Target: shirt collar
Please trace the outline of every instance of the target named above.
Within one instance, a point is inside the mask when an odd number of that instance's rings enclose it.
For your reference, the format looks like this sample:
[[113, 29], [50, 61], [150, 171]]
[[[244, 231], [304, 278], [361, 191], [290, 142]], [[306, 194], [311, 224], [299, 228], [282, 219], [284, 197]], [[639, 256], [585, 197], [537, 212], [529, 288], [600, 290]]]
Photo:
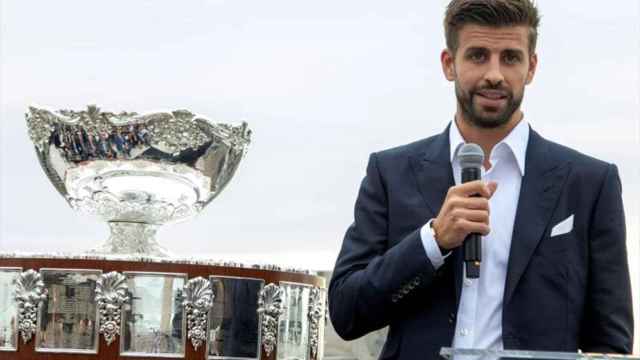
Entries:
[[[527, 122], [523, 118], [512, 130], [507, 136], [493, 147], [491, 157], [495, 156], [496, 151], [505, 145], [512, 152], [523, 177], [525, 172], [525, 166], [526, 152], [530, 130]], [[450, 152], [450, 161], [453, 162], [458, 150], [465, 142], [454, 119], [451, 124], [449, 132]]]

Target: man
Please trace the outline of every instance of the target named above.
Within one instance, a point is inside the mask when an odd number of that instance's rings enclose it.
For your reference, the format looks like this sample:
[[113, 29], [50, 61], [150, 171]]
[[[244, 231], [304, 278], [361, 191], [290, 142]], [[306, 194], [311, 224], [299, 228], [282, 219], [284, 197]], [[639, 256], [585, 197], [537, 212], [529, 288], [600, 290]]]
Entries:
[[[633, 341], [632, 303], [625, 240], [625, 222], [617, 167], [546, 140], [529, 127], [520, 108], [525, 86], [532, 82], [538, 60], [535, 49], [539, 19], [536, 7], [528, 0], [452, 0], [445, 15], [446, 48], [440, 56], [445, 77], [454, 83], [457, 105], [454, 121], [439, 135], [371, 155], [355, 207], [355, 221], [347, 231], [329, 288], [331, 321], [339, 335], [348, 340], [389, 325], [389, 332], [381, 359], [437, 359], [441, 347], [604, 352], [630, 353]], [[460, 184], [460, 166], [454, 155], [464, 142], [480, 144], [485, 155], [483, 180]], [[469, 233], [482, 233], [482, 260], [479, 279], [465, 277], [461, 245]]]

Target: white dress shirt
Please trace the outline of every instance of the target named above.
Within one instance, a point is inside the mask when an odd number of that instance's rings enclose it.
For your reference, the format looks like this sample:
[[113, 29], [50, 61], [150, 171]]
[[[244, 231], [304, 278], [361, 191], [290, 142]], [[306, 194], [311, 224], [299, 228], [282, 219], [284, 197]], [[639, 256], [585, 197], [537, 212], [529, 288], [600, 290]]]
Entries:
[[[498, 183], [497, 190], [489, 201], [490, 207], [490, 217], [489, 224], [491, 231], [487, 236], [482, 237], [482, 259], [479, 279], [469, 279], [464, 276], [457, 316], [455, 332], [452, 347], [459, 348], [503, 349], [502, 332], [502, 317], [503, 297], [506, 280], [507, 268], [515, 217], [520, 191], [522, 176], [524, 176], [526, 151], [529, 135], [529, 125], [522, 119], [505, 138], [493, 147], [490, 157], [491, 166], [489, 170], [482, 169], [482, 179], [487, 182], [494, 181]], [[461, 183], [461, 167], [454, 157], [464, 140], [455, 122], [451, 124], [449, 133], [451, 161], [456, 186]], [[444, 258], [428, 228], [428, 222], [421, 230], [421, 239], [428, 257], [437, 270], [444, 262]]]

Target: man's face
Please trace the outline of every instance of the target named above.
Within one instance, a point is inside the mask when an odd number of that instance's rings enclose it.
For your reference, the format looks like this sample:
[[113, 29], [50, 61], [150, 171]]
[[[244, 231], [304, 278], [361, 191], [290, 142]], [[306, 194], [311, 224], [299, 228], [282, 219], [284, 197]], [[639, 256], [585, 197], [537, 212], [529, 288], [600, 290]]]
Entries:
[[524, 93], [524, 87], [532, 81], [537, 63], [537, 56], [528, 54], [528, 27], [524, 26], [490, 27], [470, 24], [462, 27], [458, 34], [459, 45], [455, 55], [448, 50], [443, 51], [441, 59], [446, 78], [455, 82], [455, 88], [459, 109], [466, 120], [475, 126], [483, 128], [496, 128], [508, 123], [514, 113], [519, 109]]

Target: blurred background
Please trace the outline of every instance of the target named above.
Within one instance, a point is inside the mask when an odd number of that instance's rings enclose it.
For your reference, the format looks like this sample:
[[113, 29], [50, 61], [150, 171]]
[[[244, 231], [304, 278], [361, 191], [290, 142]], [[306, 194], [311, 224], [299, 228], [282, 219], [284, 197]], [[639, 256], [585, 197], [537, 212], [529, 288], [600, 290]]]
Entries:
[[[278, 264], [324, 271], [332, 270], [346, 227], [351, 223], [355, 197], [370, 153], [409, 142], [441, 132], [453, 117], [455, 106], [453, 87], [442, 75], [438, 57], [444, 45], [442, 19], [447, 0], [349, 1], [242, 0], [144, 1], [67, 1], [0, 0], [0, 251], [83, 251], [108, 237], [106, 224], [74, 213], [52, 187], [39, 166], [26, 131], [23, 115], [30, 104], [55, 109], [83, 109], [90, 103], [112, 112], [187, 109], [216, 121], [247, 121], [254, 132], [252, 145], [237, 174], [222, 194], [195, 220], [161, 228], [157, 239], [178, 255], [204, 254], [215, 259]], [[619, 166], [623, 187], [638, 339], [640, 335], [639, 119], [640, 115], [640, 7], [637, 0], [618, 0], [614, 2], [537, 0], [542, 17], [538, 50], [540, 63], [534, 83], [528, 87], [523, 105], [526, 120], [543, 136]]]

